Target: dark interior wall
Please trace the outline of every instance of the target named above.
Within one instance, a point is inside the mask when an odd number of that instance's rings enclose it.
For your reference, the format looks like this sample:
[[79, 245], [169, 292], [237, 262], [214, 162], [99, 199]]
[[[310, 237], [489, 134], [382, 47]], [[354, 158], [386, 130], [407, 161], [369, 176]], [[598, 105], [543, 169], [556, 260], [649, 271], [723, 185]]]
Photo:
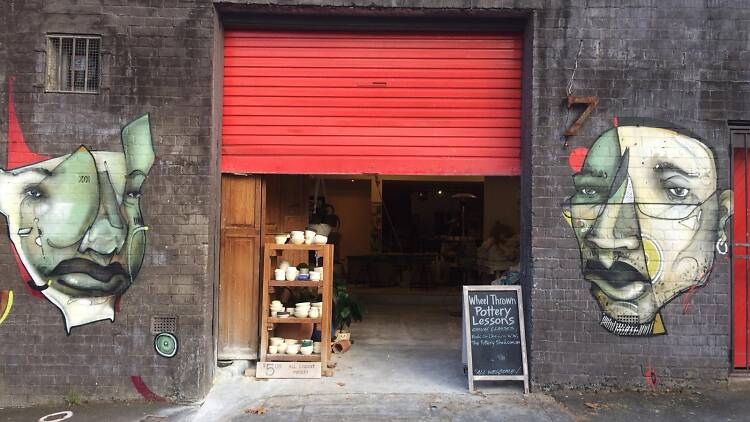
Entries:
[[[211, 72], [214, 6], [206, 1], [62, 1], [20, 0], [0, 3], [0, 83], [0, 161], [5, 169], [7, 122], [7, 79], [15, 77], [15, 103], [20, 127], [32, 151], [53, 157], [71, 153], [81, 144], [92, 150], [121, 152], [120, 128], [132, 119], [149, 112], [156, 158], [144, 187], [141, 204], [144, 223], [149, 226], [144, 266], [131, 288], [124, 294], [114, 323], [105, 320], [74, 328], [67, 336], [60, 311], [47, 300], [32, 297], [22, 282], [5, 235], [0, 242], [0, 289], [13, 290], [16, 299], [7, 319], [0, 326], [0, 406], [27, 405], [37, 402], [60, 402], [67, 392], [77, 391], [83, 400], [142, 398], [131, 377], [140, 376], [145, 386], [158, 395], [180, 399], [197, 399], [207, 392], [213, 367], [212, 320], [212, 280], [208, 277], [209, 247]], [[45, 33], [96, 34], [102, 37], [101, 90], [100, 94], [62, 94], [45, 92]], [[178, 316], [176, 336], [180, 342], [178, 355], [168, 360], [155, 354], [150, 326], [152, 316]]]

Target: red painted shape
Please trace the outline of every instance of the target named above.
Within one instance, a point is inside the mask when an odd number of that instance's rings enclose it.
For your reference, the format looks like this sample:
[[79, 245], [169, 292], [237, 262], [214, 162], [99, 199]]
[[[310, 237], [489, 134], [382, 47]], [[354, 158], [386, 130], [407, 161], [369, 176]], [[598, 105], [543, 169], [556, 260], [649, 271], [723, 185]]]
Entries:
[[16, 116], [13, 85], [16, 77], [12, 76], [8, 78], [8, 132], [7, 137], [8, 141], [7, 150], [7, 168], [11, 169], [46, 160], [51, 157], [37, 154], [31, 151], [26, 144], [19, 124]]
[[223, 172], [343, 174], [520, 175], [521, 124], [522, 40], [520, 34], [454, 34], [238, 31], [226, 31], [224, 57], [224, 83], [221, 168]]
[[693, 286], [688, 289], [688, 291], [683, 295], [682, 302], [683, 310], [683, 314], [687, 314], [689, 311], [691, 304], [692, 294], [693, 296], [694, 292], [698, 287], [699, 286]]
[[163, 402], [168, 401], [164, 398], [152, 392], [145, 384], [140, 376], [131, 376], [131, 380], [136, 390], [143, 396], [145, 400], [153, 402]]
[[750, 172], [747, 171], [747, 167], [750, 163], [750, 150], [740, 149], [734, 149], [733, 172], [734, 213], [733, 222], [733, 244], [732, 248], [733, 266], [733, 363], [736, 368], [749, 368], [748, 353], [750, 349], [748, 345], [748, 321], [750, 317], [750, 306], [748, 302], [750, 267], [750, 260], [744, 257], [750, 255], [750, 249], [746, 246], [750, 241], [747, 234], [748, 226], [748, 206], [747, 188], [750, 181]]
[[571, 169], [576, 173], [580, 172], [585, 160], [586, 156], [588, 152], [588, 148], [582, 147], [574, 148], [569, 155], [568, 159], [568, 163]]
[[646, 371], [644, 375], [647, 385], [654, 387], [658, 384], [658, 379], [657, 375], [655, 371], [654, 372], [650, 366]]

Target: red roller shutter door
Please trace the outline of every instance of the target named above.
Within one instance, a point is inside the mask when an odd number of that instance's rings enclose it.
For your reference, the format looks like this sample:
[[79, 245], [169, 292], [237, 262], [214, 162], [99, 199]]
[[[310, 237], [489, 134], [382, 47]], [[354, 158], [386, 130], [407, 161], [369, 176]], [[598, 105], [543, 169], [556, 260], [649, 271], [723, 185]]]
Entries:
[[519, 34], [425, 34], [226, 31], [224, 56], [224, 83], [221, 169], [225, 172], [354, 174], [365, 173], [451, 175], [520, 175], [521, 88], [522, 42]]

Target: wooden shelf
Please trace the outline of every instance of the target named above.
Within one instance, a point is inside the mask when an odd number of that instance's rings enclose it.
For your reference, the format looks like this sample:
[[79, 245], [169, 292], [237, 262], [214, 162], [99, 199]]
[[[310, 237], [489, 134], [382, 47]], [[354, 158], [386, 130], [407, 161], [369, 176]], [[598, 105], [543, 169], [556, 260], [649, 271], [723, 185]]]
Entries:
[[294, 280], [296, 281], [276, 280], [269, 280], [269, 286], [276, 287], [321, 287], [324, 283], [320, 281]]
[[328, 244], [312, 244], [308, 245], [304, 244], [297, 245], [291, 244], [285, 244], [281, 245], [277, 244], [266, 244], [265, 247], [268, 250], [304, 250], [323, 251], [326, 246], [331, 246]]
[[321, 354], [302, 355], [298, 353], [294, 355], [282, 354], [266, 354], [266, 361], [275, 361], [296, 362], [300, 361], [305, 362], [317, 362], [321, 360]]
[[268, 323], [321, 323], [323, 319], [319, 317], [317, 318], [304, 318], [290, 317], [284, 318], [272, 317], [268, 317], [267, 320]]
[[[318, 245], [264, 244], [264, 274], [261, 279], [263, 283], [261, 327], [260, 350], [259, 362], [273, 361], [280, 362], [321, 362], [321, 370], [325, 369], [330, 358], [331, 350], [331, 342], [333, 275], [333, 267], [334, 245], [330, 244]], [[274, 329], [275, 324], [319, 324], [321, 332], [321, 353], [309, 355], [268, 354], [269, 335]], [[286, 318], [271, 317], [269, 311], [272, 287], [309, 288], [315, 288], [322, 297], [323, 306], [322, 313], [318, 318], [299, 318], [291, 316]], [[321, 281], [297, 280], [291, 281], [273, 280], [273, 270], [285, 255], [295, 255], [294, 253], [284, 254], [284, 251], [315, 251], [318, 258], [322, 258], [323, 276]], [[296, 328], [287, 326], [275, 326], [281, 327]]]

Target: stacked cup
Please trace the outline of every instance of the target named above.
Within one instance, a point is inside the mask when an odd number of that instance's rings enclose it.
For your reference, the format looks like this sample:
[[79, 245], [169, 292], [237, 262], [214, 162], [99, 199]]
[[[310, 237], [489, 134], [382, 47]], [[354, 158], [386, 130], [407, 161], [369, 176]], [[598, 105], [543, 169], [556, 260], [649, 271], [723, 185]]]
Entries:
[[309, 316], [309, 312], [311, 307], [310, 302], [301, 302], [295, 304], [295, 309], [294, 316], [298, 318], [306, 318]]
[[271, 316], [272, 317], [276, 317], [278, 312], [284, 311], [284, 307], [282, 303], [278, 300], [273, 300], [270, 306]]
[[304, 233], [304, 243], [308, 245], [312, 244], [314, 239], [316, 235], [316, 232], [311, 230], [305, 230]]
[[312, 340], [302, 340], [302, 344], [300, 348], [300, 353], [303, 355], [308, 355], [312, 354], [314, 349], [313, 342]]
[[297, 245], [301, 244], [305, 242], [305, 235], [303, 231], [291, 231], [291, 243]]

